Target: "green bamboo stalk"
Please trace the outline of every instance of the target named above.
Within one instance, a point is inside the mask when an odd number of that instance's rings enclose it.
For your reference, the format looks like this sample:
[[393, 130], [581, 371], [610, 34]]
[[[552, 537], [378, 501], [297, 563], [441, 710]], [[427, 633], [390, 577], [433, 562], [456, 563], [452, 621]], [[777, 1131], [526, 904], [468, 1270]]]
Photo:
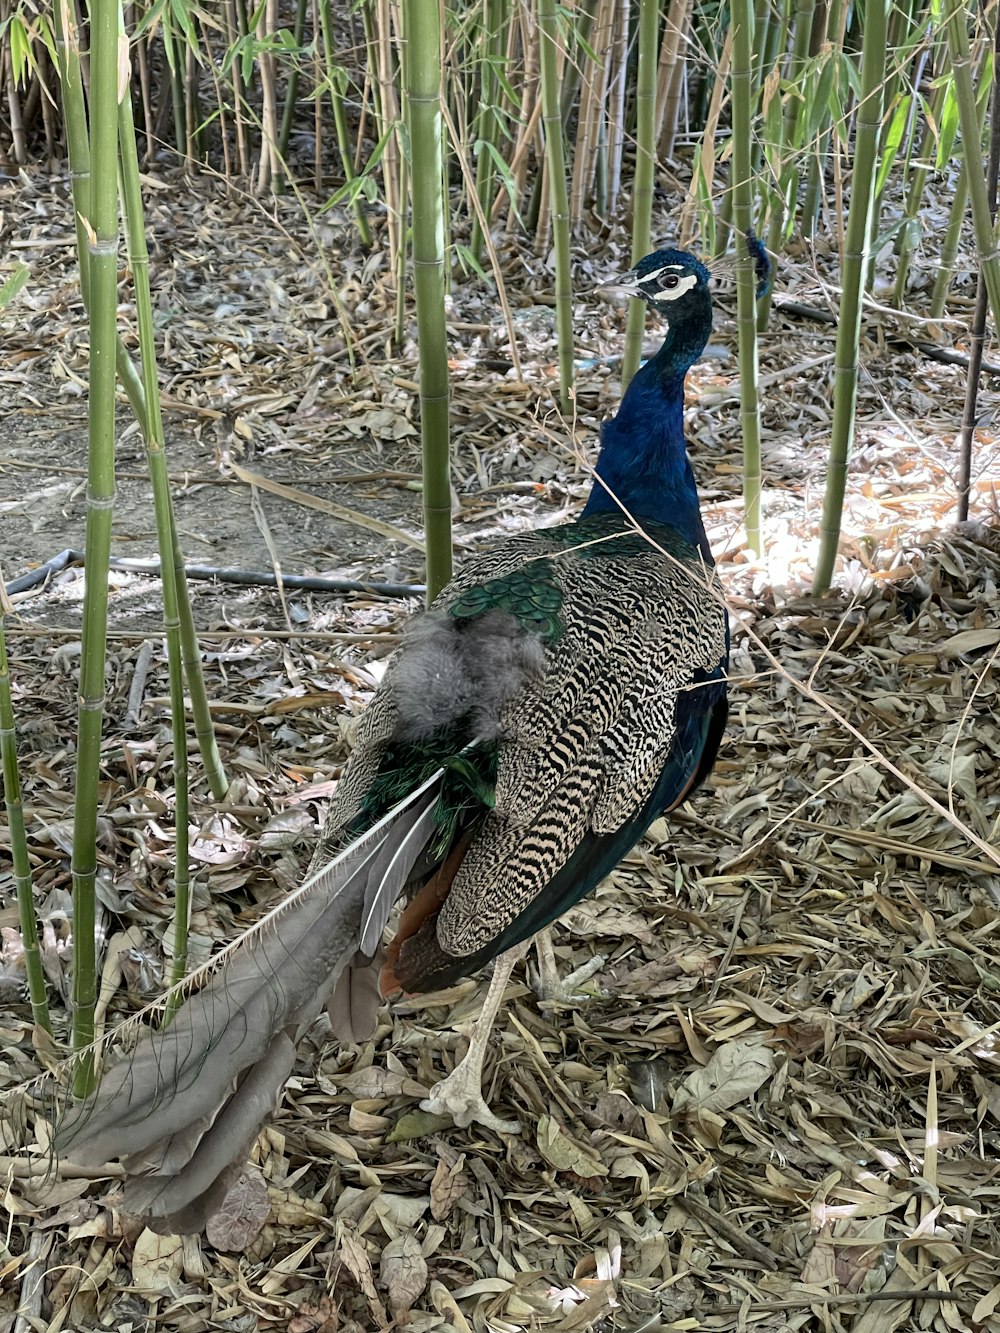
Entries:
[[933, 92], [930, 114], [921, 135], [916, 161], [910, 172], [905, 191], [903, 215], [896, 249], [897, 267], [892, 304], [900, 308], [904, 305], [911, 259], [919, 242], [920, 232], [919, 214], [933, 162], [933, 124], [940, 124], [940, 115], [947, 87], [940, 81]]
[[841, 282], [842, 293], [835, 357], [833, 419], [819, 549], [813, 587], [815, 594], [829, 589], [837, 557], [848, 466], [853, 444], [857, 398], [863, 286], [872, 236], [876, 169], [883, 102], [888, 16], [891, 0], [868, 0], [862, 40], [859, 100], [856, 117], [854, 159]]
[[285, 174], [285, 165], [291, 133], [294, 122], [300, 75], [299, 53], [303, 44], [309, 0], [296, 0], [296, 6], [293, 33], [293, 39], [296, 50], [289, 67], [282, 116], [278, 138], [277, 155], [283, 169], [276, 178], [274, 183], [275, 193], [283, 193], [286, 185]]
[[442, 145], [441, 85], [442, 65], [439, 0], [404, 0], [404, 24], [407, 40], [405, 72], [412, 159], [412, 240], [419, 349], [421, 421], [427, 598], [430, 602], [452, 575], [449, 426], [449, 387], [445, 309], [444, 196], [441, 167]]
[[[504, 46], [505, 22], [510, 14], [506, 0], [483, 0], [485, 31], [481, 36], [481, 43], [484, 47], [480, 63], [480, 84], [479, 103], [474, 124], [474, 151], [477, 157], [475, 187], [482, 214], [488, 217], [491, 206], [496, 163], [493, 151], [497, 150], [500, 122], [498, 63]], [[478, 211], [474, 213], [470, 245], [471, 252], [477, 263], [482, 259], [483, 235]]]
[[162, 15], [161, 38], [168, 69], [173, 111], [173, 123], [174, 145], [182, 160], [186, 157], [188, 149], [188, 126], [184, 82], [181, 70], [177, 38], [173, 28], [173, 20], [170, 8], [165, 6]]
[[957, 179], [949, 210], [949, 218], [938, 263], [938, 270], [933, 287], [929, 304], [929, 314], [932, 319], [940, 319], [944, 315], [949, 290], [961, 242], [961, 236], [965, 221], [968, 198], [968, 183], [966, 175], [962, 170]]
[[[763, 551], [761, 528], [761, 500], [762, 480], [758, 385], [759, 380], [754, 261], [747, 247], [743, 247], [736, 264], [738, 342], [743, 457], [744, 521], [748, 546], [760, 557]], [[731, 5], [732, 45], [731, 79], [733, 152], [731, 169], [734, 225], [744, 235], [753, 228], [754, 183], [751, 170], [754, 9], [751, 0], [734, 0]]]
[[[800, 123], [800, 105], [797, 96], [786, 95], [780, 120], [779, 173], [777, 187], [772, 196], [772, 207], [765, 247], [771, 255], [778, 255], [783, 247], [796, 207], [800, 177], [799, 159], [802, 145], [797, 131]], [[808, 61], [812, 29], [814, 0], [795, 0], [793, 43], [788, 78], [793, 87], [800, 88]], [[757, 312], [758, 329], [763, 333], [767, 329], [774, 286], [773, 281], [758, 303]]]
[[[118, 231], [117, 187], [118, 0], [91, 0], [90, 109], [92, 168], [90, 199], [86, 223], [91, 287], [89, 319], [90, 349], [85, 567], [72, 863], [74, 967], [73, 976], [73, 1046], [80, 1053], [93, 1042], [96, 998], [96, 849], [106, 653], [108, 582], [115, 475], [115, 369]], [[81, 1055], [73, 1075], [76, 1095], [89, 1093], [93, 1079], [93, 1056], [89, 1051]]]
[[[636, 100], [636, 153], [632, 205], [632, 263], [635, 264], [651, 250], [651, 226], [657, 134], [656, 112], [659, 0], [639, 0], [638, 61], [635, 96]], [[644, 327], [645, 305], [640, 299], [632, 299], [629, 304], [622, 372], [622, 389], [623, 393], [640, 365]]]
[[[784, 27], [780, 15], [773, 11], [769, 0], [755, 0], [754, 21], [754, 48], [752, 99], [755, 99], [763, 83], [764, 72], [772, 68], [777, 58], [778, 42]], [[717, 261], [726, 254], [732, 234], [732, 165], [730, 161], [730, 181], [724, 188], [721, 203], [717, 208], [711, 250], [712, 258]], [[754, 136], [751, 154], [751, 173], [756, 179], [763, 159], [763, 149], [759, 136]]]
[[[982, 365], [986, 343], [988, 295], [984, 272], [981, 268], [977, 280], [976, 302], [970, 331], [969, 358], [965, 399], [959, 445], [959, 462], [956, 479], [958, 492], [957, 521], [961, 523], [968, 520], [969, 512], [974, 439]], [[993, 36], [993, 73], [989, 116], [990, 120], [989, 152], [986, 170], [986, 190], [991, 222], [995, 228], [997, 212], [998, 177], [1000, 173], [1000, 25], [995, 24]]]
[[814, 110], [807, 111], [807, 142], [815, 141], [815, 149], [811, 156], [804, 199], [800, 214], [803, 236], [814, 236], [824, 187], [825, 165], [828, 157], [832, 138], [829, 98], [840, 55], [843, 49], [847, 9], [843, 0], [831, 0], [827, 19], [826, 38], [817, 54], [824, 55], [822, 69], [813, 101]]
[[[330, 13], [330, 0], [317, 0], [319, 12], [324, 61], [337, 142], [345, 182], [350, 188], [356, 179], [354, 170], [346, 115], [343, 98], [348, 82], [347, 72], [336, 63]], [[350, 191], [351, 204], [359, 237], [366, 248], [371, 248], [374, 241], [364, 208], [364, 202], [359, 186]]]
[[10, 842], [10, 851], [18, 908], [26, 976], [35, 1027], [52, 1036], [52, 1028], [47, 1005], [45, 980], [39, 945], [31, 874], [17, 761], [15, 717], [4, 630], [4, 612], [9, 610], [2, 575], [0, 570], [0, 761], [2, 765], [4, 798]]
[[948, 0], [945, 20], [962, 135], [964, 172], [967, 182], [979, 265], [988, 295], [995, 328], [1000, 329], [1000, 254], [997, 237], [992, 222], [986, 180], [982, 165], [981, 134], [971, 67], [968, 33], [969, 10], [963, 0]]
[[[125, 96], [119, 104], [119, 140], [121, 153], [124, 209], [131, 266], [134, 276], [137, 319], [147, 416], [146, 451], [152, 487], [157, 530], [167, 647], [173, 754], [175, 844], [174, 859], [174, 941], [170, 986], [182, 981], [186, 971], [191, 904], [189, 846], [189, 776], [179, 604], [180, 589], [185, 586], [182, 565], [179, 578], [175, 565], [176, 529], [166, 464], [162, 418], [160, 409], [148, 255], [144, 227], [144, 216], [131, 99]], [[205, 692], [199, 662], [192, 684]], [[167, 1020], [180, 1002], [180, 992], [168, 1002]]]
[[[88, 216], [91, 184], [91, 154], [81, 68], [80, 49], [75, 13], [68, 0], [57, 0], [54, 9], [56, 63], [60, 86], [69, 164], [81, 288], [84, 303], [89, 309], [90, 291], [90, 273], [88, 261], [88, 239], [85, 220]], [[116, 337], [116, 367], [139, 424], [145, 420], [145, 406], [139, 373], [121, 339]]]
[[570, 220], [562, 121], [560, 113], [558, 77], [558, 26], [555, 0], [538, 0], [538, 29], [543, 110], [542, 117], [547, 165], [553, 246], [556, 261], [555, 302], [560, 383], [560, 408], [566, 414], [570, 413], [574, 391], [574, 376], [570, 234]]

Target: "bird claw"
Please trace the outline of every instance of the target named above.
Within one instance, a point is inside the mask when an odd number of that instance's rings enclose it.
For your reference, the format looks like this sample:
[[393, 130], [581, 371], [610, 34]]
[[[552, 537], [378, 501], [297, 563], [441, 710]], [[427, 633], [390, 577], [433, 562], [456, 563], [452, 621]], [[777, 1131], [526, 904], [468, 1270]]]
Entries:
[[598, 953], [581, 966], [564, 977], [560, 977], [557, 972], [539, 969], [539, 979], [536, 994], [540, 1005], [545, 1006], [557, 1004], [577, 1004], [592, 998], [589, 994], [575, 990], [574, 988], [587, 982], [605, 966], [607, 959]]
[[500, 1134], [515, 1135], [520, 1133], [522, 1125], [516, 1120], [505, 1120], [498, 1117], [489, 1109], [478, 1086], [472, 1086], [460, 1064], [449, 1076], [432, 1087], [428, 1098], [422, 1100], [420, 1104], [422, 1110], [444, 1116], [450, 1116], [458, 1127], [465, 1128], [475, 1122]]

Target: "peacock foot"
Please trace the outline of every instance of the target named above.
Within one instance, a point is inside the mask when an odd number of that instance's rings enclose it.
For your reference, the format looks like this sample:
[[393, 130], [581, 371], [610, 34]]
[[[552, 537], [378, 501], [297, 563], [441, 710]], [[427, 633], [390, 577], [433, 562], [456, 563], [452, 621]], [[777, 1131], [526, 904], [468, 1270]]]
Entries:
[[559, 1004], [578, 1004], [592, 998], [592, 994], [576, 989], [586, 983], [604, 967], [607, 960], [603, 955], [595, 955], [580, 967], [563, 977], [559, 974], [554, 955], [549, 949], [543, 952], [541, 947], [538, 951], [538, 976], [534, 990], [541, 1007]]
[[501, 1134], [513, 1135], [520, 1133], [521, 1125], [517, 1120], [505, 1120], [498, 1117], [491, 1111], [482, 1095], [481, 1082], [481, 1069], [472, 1067], [463, 1060], [452, 1073], [432, 1087], [428, 1098], [422, 1100], [420, 1104], [423, 1110], [452, 1118], [457, 1126], [464, 1128], [475, 1122]]

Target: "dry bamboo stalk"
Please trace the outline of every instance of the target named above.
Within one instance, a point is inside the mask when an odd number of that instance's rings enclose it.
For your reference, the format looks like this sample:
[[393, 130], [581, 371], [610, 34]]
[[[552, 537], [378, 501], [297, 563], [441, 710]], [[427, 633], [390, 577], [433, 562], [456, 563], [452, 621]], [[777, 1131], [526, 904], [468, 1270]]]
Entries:
[[[246, 126], [244, 111], [243, 85], [240, 60], [234, 60], [231, 65], [235, 134], [240, 177], [244, 180], [249, 180], [250, 168]], [[239, 20], [234, 0], [226, 0], [223, 10], [227, 47], [232, 48], [239, 38], [240, 32]]]
[[393, 70], [393, 37], [392, 8], [390, 0], [375, 0], [375, 25], [377, 109], [379, 118], [379, 138], [388, 135], [382, 158], [383, 189], [387, 211], [387, 225], [389, 256], [388, 271], [394, 275], [397, 271], [399, 252], [402, 240], [401, 193], [401, 176], [402, 156], [398, 139], [399, 107]]
[[619, 0], [615, 7], [611, 52], [611, 69], [608, 117], [608, 214], [612, 217], [616, 213], [621, 184], [622, 161], [625, 138], [625, 92], [628, 60], [629, 0]]
[[[362, 154], [366, 131], [370, 105], [375, 94], [373, 83], [370, 72], [366, 70], [361, 96], [358, 125], [356, 137], [353, 170], [355, 177], [360, 173], [362, 165]], [[376, 111], [375, 117], [377, 122], [378, 116]]]
[[[715, 139], [722, 108], [726, 99], [728, 74], [732, 51], [732, 28], [727, 32], [712, 93], [700, 150], [701, 171], [707, 193], [711, 194], [716, 163], [715, 148]], [[698, 202], [698, 171], [692, 174], [692, 180], [681, 211], [680, 234], [680, 245], [685, 248], [690, 242], [694, 232]]]
[[[537, 84], [532, 91], [535, 101], [531, 111], [519, 134], [515, 149], [510, 161], [510, 170], [515, 184], [514, 201], [519, 200], [523, 195], [530, 151], [535, 142], [542, 111], [542, 102], [537, 96]], [[510, 231], [517, 223], [514, 202], [508, 200], [508, 214], [506, 230]], [[502, 190], [498, 195], [492, 211], [494, 220], [501, 210], [506, 194]]]
[[216, 106], [218, 113], [219, 130], [223, 160], [223, 170], [227, 191], [232, 191], [234, 181], [229, 140], [226, 101], [218, 71], [218, 63], [212, 50], [213, 33], [205, 32], [205, 39], [209, 52], [208, 64], [211, 71], [215, 92]]
[[[260, 157], [254, 192], [257, 196], [263, 195], [272, 185], [280, 170], [277, 147], [279, 131], [276, 69], [273, 53], [267, 49], [261, 49], [258, 55], [258, 67], [262, 92]], [[264, 48], [279, 26], [279, 20], [277, 0], [266, 0], [260, 20], [260, 35]]]
[[[833, 220], [836, 233], [840, 268], [843, 270], [845, 246], [845, 224], [844, 177], [843, 173], [845, 148], [839, 135], [833, 135], [832, 140], [834, 147], [832, 157], [835, 199], [835, 215]], [[844, 47], [848, 15], [850, 7], [847, 3], [842, 4], [836, 49], [842, 53]], [[848, 109], [844, 107], [845, 115]], [[826, 223], [829, 227], [829, 217]]]
[[40, 111], [41, 97], [40, 85], [36, 68], [30, 70], [27, 96], [22, 103], [22, 120], [25, 133], [29, 136]]
[[686, 48], [692, 10], [692, 0], [672, 0], [665, 33], [661, 67], [664, 77], [664, 100], [659, 122], [661, 128], [658, 152], [662, 157], [669, 158], [673, 152], [677, 134], [682, 90], [686, 68], [686, 58], [681, 54]]
[[540, 123], [542, 104], [539, 94], [539, 79], [536, 0], [519, 6], [517, 27], [521, 49], [524, 54], [522, 93], [519, 118], [520, 128], [510, 168], [515, 184], [513, 199], [509, 201], [505, 229], [509, 233], [518, 226], [517, 207], [524, 195], [531, 145], [535, 147], [536, 161], [541, 161], [541, 146]]
[[26, 164], [28, 160], [27, 141], [24, 125], [22, 107], [15, 81], [9, 41], [5, 42], [3, 49], [3, 69], [2, 74], [7, 96], [12, 151], [15, 162], [20, 165]]
[[146, 141], [145, 164], [149, 164], [153, 158], [155, 138], [155, 123], [148, 54], [148, 37], [140, 37], [134, 44], [139, 81], [145, 139]]
[[585, 203], [592, 189], [595, 176], [600, 122], [603, 115], [607, 91], [611, 37], [614, 14], [615, 0], [600, 0], [592, 34], [593, 61], [585, 52], [580, 56], [584, 63], [580, 94], [578, 128], [570, 197], [571, 228], [575, 233], [581, 225]]
[[545, 251], [548, 241], [550, 221], [550, 204], [548, 182], [548, 165], [543, 153], [539, 155], [541, 166], [541, 190], [536, 228], [535, 232], [534, 251], [537, 256], [541, 256]]
[[[321, 127], [323, 117], [321, 99], [315, 92], [312, 99], [314, 116], [314, 142], [313, 181], [316, 194], [323, 194], [323, 172]], [[314, 90], [320, 87], [324, 77], [322, 43], [314, 39], [312, 61]], [[317, 5], [326, 0], [311, 0], [310, 8], [312, 25], [312, 31], [315, 35], [320, 32], [320, 19]]]
[[57, 156], [60, 131], [57, 107], [49, 86], [48, 75], [51, 70], [51, 63], [47, 51], [40, 52], [37, 69], [41, 99], [41, 108], [46, 144], [46, 150], [50, 160], [55, 160]]
[[186, 44], [184, 64], [184, 93], [186, 128], [187, 135], [185, 149], [189, 165], [193, 165], [200, 157], [198, 146], [198, 127], [200, 120], [197, 97], [197, 64], [194, 50]]

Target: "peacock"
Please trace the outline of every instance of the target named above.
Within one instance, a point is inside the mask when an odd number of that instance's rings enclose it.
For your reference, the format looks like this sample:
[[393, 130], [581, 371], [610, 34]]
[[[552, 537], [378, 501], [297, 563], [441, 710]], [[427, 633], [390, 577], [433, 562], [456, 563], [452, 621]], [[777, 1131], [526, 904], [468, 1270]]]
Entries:
[[[658, 817], [689, 797], [711, 771], [727, 722], [728, 625], [684, 439], [684, 377], [704, 350], [713, 325], [709, 269], [691, 252], [666, 247], [649, 255], [612, 286], [647, 303], [668, 322], [664, 344], [631, 380], [616, 416], [604, 424], [593, 489], [579, 518], [558, 526], [516, 534], [472, 557], [407, 633], [361, 721], [303, 887], [260, 924], [180, 1009], [171, 1024], [110, 1070], [99, 1092], [62, 1117], [55, 1148], [84, 1165], [124, 1158], [127, 1208], [161, 1231], [197, 1231], [224, 1197], [293, 1066], [296, 1041], [326, 1006], [337, 1035], [355, 1038], [369, 1028], [380, 996], [435, 990], [498, 960], [483, 1014], [466, 1060], [433, 1089], [425, 1106], [505, 1131], [481, 1098], [482, 1062], [489, 1030], [512, 968], [532, 937], [592, 890]], [[394, 904], [404, 889], [409, 897], [387, 949], [380, 946]]]

